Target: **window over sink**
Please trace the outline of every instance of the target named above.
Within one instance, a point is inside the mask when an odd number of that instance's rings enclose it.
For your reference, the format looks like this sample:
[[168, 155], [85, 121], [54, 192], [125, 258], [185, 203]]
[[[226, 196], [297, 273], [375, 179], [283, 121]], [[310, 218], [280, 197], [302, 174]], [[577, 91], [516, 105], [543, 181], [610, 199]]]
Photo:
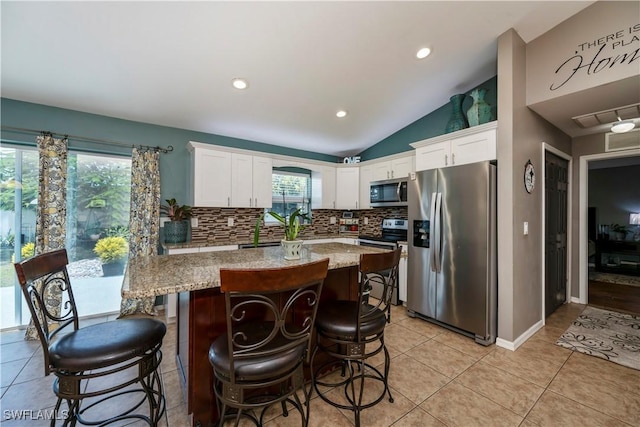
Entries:
[[281, 224], [267, 213], [272, 211], [286, 217], [300, 207], [310, 218], [311, 214], [310, 204], [311, 198], [311, 172], [305, 169], [295, 168], [274, 168], [272, 174], [272, 207], [265, 209], [265, 224]]

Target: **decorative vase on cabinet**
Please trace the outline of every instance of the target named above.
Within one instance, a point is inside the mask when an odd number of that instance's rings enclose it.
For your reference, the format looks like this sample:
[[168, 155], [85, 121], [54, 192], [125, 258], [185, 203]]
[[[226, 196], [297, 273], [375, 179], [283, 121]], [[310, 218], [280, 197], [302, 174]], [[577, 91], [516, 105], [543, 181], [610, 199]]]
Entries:
[[464, 99], [465, 95], [463, 94], [453, 95], [450, 99], [452, 110], [451, 115], [445, 129], [445, 133], [449, 133], [469, 127], [467, 120], [462, 110], [462, 103]]
[[475, 126], [489, 122], [492, 118], [491, 107], [484, 99], [487, 90], [483, 88], [478, 88], [473, 90], [470, 94], [474, 101], [471, 107], [467, 110], [468, 126]]

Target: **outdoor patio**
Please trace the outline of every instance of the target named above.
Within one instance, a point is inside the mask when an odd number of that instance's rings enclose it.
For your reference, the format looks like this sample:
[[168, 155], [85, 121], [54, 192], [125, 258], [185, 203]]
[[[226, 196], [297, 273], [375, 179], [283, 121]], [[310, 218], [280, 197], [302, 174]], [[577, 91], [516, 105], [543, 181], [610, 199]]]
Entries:
[[[121, 298], [120, 294], [123, 276], [103, 277], [101, 269], [98, 271], [88, 259], [77, 263], [70, 263], [69, 268], [69, 273], [80, 316], [85, 317], [119, 312]], [[0, 292], [0, 330], [15, 327], [15, 314], [14, 297], [15, 287], [1, 287]], [[23, 300], [23, 322], [27, 322], [30, 317], [26, 305]]]

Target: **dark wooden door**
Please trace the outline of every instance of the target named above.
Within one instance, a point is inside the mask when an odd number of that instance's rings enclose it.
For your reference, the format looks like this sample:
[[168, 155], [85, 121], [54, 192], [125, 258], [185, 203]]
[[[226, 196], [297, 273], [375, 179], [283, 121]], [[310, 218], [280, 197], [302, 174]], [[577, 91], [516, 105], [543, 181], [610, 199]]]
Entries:
[[545, 244], [545, 314], [547, 317], [566, 301], [567, 263], [567, 245], [568, 161], [548, 151], [545, 154], [545, 223], [546, 227]]

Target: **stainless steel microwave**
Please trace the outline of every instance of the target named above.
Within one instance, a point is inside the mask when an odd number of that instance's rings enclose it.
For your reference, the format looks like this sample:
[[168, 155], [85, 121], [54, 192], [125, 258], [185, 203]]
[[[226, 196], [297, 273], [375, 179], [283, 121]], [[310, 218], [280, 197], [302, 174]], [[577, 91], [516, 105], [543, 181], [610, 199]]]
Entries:
[[407, 206], [407, 178], [397, 178], [399, 179], [394, 179], [378, 181], [372, 181], [370, 184], [370, 207], [382, 207]]

